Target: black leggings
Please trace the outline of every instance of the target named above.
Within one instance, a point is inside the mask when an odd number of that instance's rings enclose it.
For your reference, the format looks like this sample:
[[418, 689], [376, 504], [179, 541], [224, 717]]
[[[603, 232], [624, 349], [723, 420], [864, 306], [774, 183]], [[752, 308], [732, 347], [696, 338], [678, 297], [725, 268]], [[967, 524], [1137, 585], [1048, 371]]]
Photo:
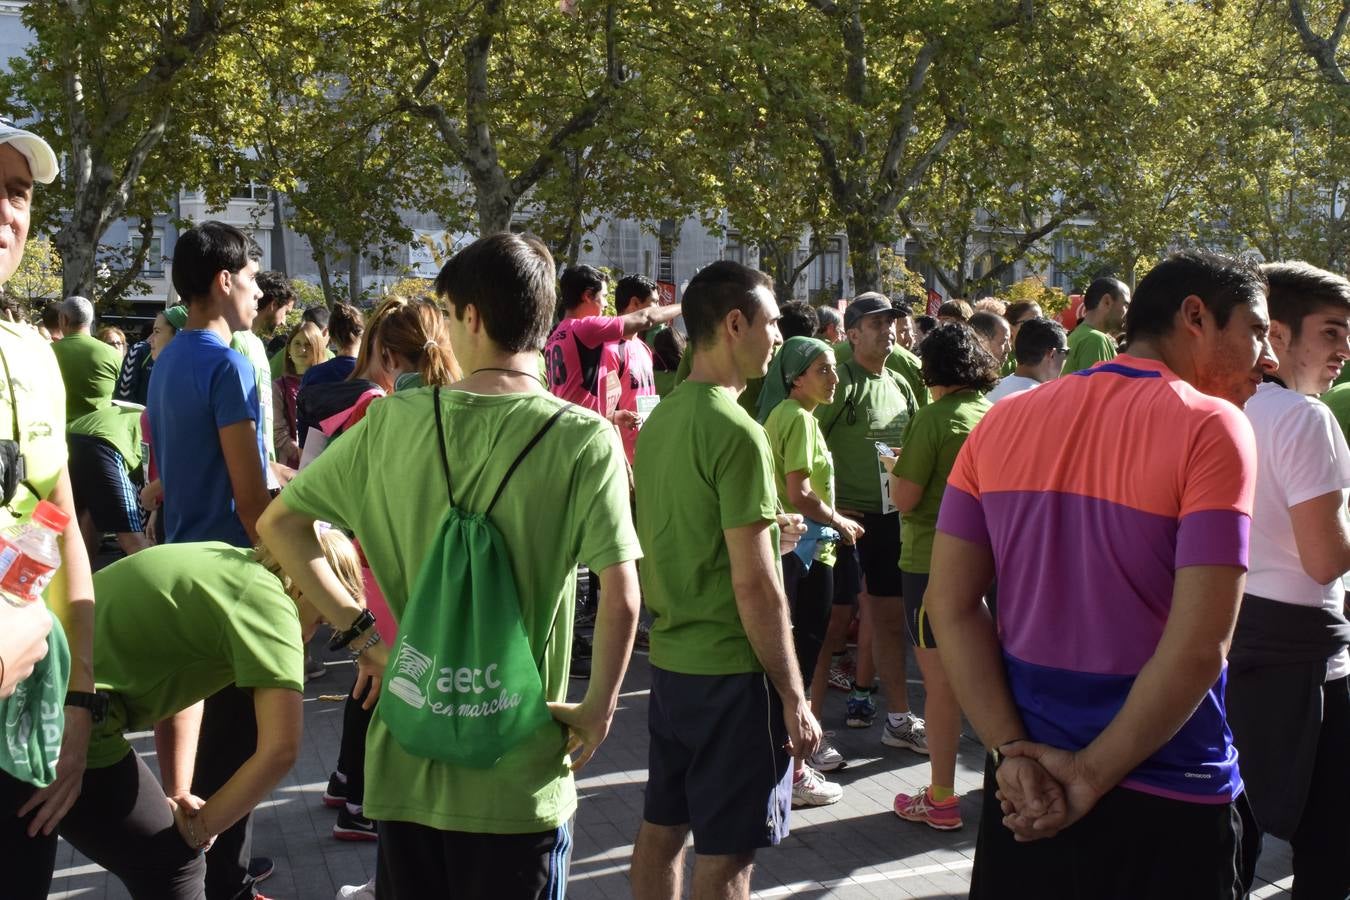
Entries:
[[[119, 878], [135, 900], [203, 900], [204, 894], [205, 857], [185, 844], [177, 829], [160, 784], [134, 751], [130, 751], [113, 766], [85, 771], [80, 797], [61, 823], [60, 834], [84, 855]], [[0, 836], [0, 855], [4, 862], [4, 896], [18, 900], [41, 900], [48, 895], [54, 866], [57, 843], [56, 834], [29, 839], [23, 831], [28, 822], [10, 815], [35, 789], [6, 776], [0, 786], [0, 821], [5, 824]]]
[[345, 702], [343, 724], [337, 768], [346, 778], [346, 803], [362, 807], [364, 796], [364, 770], [366, 754], [366, 739], [373, 712], [362, 708], [362, 704], [370, 692], [369, 686], [365, 693], [358, 699], [349, 692]]
[[798, 663], [804, 684], [809, 687], [820, 651], [824, 644], [832, 606], [834, 580], [832, 567], [816, 560], [807, 571], [800, 558], [794, 553], [788, 553], [781, 558], [785, 592], [789, 605], [793, 628], [793, 639]]

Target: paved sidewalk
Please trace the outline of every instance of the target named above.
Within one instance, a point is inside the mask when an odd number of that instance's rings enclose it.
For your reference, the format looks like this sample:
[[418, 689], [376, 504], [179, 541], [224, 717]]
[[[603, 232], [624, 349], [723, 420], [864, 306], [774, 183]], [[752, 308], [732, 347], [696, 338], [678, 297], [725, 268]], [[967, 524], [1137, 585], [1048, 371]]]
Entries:
[[[956, 832], [940, 832], [898, 819], [889, 808], [895, 792], [920, 789], [927, 781], [926, 757], [880, 745], [880, 722], [862, 731], [842, 727], [843, 694], [832, 691], [826, 705], [826, 729], [835, 729], [834, 743], [850, 761], [848, 768], [830, 776], [846, 787], [844, 799], [834, 806], [793, 812], [791, 836], [781, 847], [759, 853], [752, 886], [757, 897], [832, 898], [965, 897], [978, 822], [981, 752], [975, 741], [963, 740], [957, 778], [966, 828]], [[343, 704], [319, 698], [344, 692], [351, 684], [350, 664], [334, 661], [327, 676], [311, 683], [306, 693], [304, 746], [296, 767], [255, 815], [254, 853], [275, 857], [277, 872], [262, 886], [268, 896], [284, 900], [332, 900], [339, 885], [362, 883], [374, 872], [374, 845], [336, 842], [329, 834], [336, 814], [319, 803], [337, 754]], [[569, 898], [629, 898], [627, 868], [641, 812], [646, 760], [646, 717], [649, 670], [644, 656], [636, 656], [629, 672], [611, 736], [579, 779], [580, 795]], [[129, 897], [118, 882], [62, 843], [52, 897], [115, 900]], [[1286, 897], [1290, 882], [1288, 845], [1269, 840], [1261, 863], [1262, 884], [1254, 898]], [[147, 734], [133, 743], [153, 766], [154, 745]], [[922, 705], [917, 673], [911, 672], [911, 692], [917, 709]], [[572, 682], [575, 697], [584, 692], [584, 682]]]

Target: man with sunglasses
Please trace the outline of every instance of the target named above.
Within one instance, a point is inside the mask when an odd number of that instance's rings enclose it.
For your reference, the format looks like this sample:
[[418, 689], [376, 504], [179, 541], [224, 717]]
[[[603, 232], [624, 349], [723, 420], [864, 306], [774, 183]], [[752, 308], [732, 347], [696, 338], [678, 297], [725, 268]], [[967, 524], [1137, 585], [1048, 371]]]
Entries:
[[[7, 739], [0, 739], [0, 844], [13, 859], [32, 853], [47, 864], [25, 868], [33, 877], [8, 869], [3, 895], [24, 900], [47, 897], [57, 846], [55, 839], [31, 839], [40, 834], [51, 835], [79, 794], [93, 722], [93, 590], [88, 559], [77, 523], [67, 465], [65, 393], [57, 362], [49, 346], [27, 326], [0, 321], [0, 360], [5, 381], [0, 390], [0, 529], [28, 523], [39, 500], [47, 499], [71, 517], [61, 537], [61, 565], [46, 592], [45, 603], [35, 602], [19, 607], [0, 601], [0, 717]], [[0, 201], [0, 285], [12, 276], [22, 260], [30, 223], [34, 183], [51, 184], [59, 172], [56, 156], [44, 139], [0, 119], [0, 181], [5, 189]], [[32, 731], [24, 742], [10, 722]]]
[[899, 514], [889, 503], [876, 444], [897, 447], [918, 402], [904, 377], [886, 365], [896, 345], [896, 321], [904, 315], [884, 296], [870, 291], [854, 299], [845, 310], [844, 322], [852, 356], [839, 362], [839, 382], [833, 403], [817, 407], [816, 414], [835, 462], [837, 506], [842, 514], [862, 523], [865, 533], [854, 547], [840, 545], [835, 587], [836, 599], [858, 596], [873, 639], [871, 656], [860, 646], [857, 673], [847, 704], [846, 725], [859, 728], [869, 727], [877, 710], [871, 696], [874, 661], [886, 688], [890, 711], [881, 741], [888, 746], [907, 748], [922, 754], [928, 753], [923, 721], [909, 711], [905, 671], [907, 633], [905, 609], [901, 599], [899, 564], [900, 540]]
[[1014, 344], [1014, 355], [1017, 364], [1013, 373], [1005, 376], [987, 397], [990, 403], [995, 403], [1010, 396], [1026, 391], [1059, 377], [1068, 351], [1066, 330], [1058, 323], [1042, 317], [1035, 317], [1021, 323]]

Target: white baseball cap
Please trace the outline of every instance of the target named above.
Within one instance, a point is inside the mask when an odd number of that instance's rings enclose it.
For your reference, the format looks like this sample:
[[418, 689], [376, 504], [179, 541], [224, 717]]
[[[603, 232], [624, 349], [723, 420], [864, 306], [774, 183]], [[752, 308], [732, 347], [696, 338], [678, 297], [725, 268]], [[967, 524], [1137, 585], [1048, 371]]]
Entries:
[[41, 137], [31, 132], [20, 129], [5, 121], [0, 120], [0, 144], [10, 144], [25, 157], [28, 162], [33, 180], [39, 183], [48, 184], [54, 181], [59, 171], [56, 155], [48, 143]]

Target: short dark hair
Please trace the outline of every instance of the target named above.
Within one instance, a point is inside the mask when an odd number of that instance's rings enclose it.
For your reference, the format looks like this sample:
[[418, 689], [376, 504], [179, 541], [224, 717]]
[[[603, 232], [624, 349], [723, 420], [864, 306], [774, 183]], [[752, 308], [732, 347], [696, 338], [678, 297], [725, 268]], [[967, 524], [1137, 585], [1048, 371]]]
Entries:
[[1343, 277], [1301, 261], [1290, 261], [1262, 265], [1261, 270], [1269, 283], [1268, 312], [1271, 320], [1280, 322], [1289, 328], [1294, 339], [1299, 337], [1303, 320], [1307, 316], [1329, 307], [1342, 312], [1350, 312], [1350, 282]]
[[1083, 306], [1084, 310], [1092, 310], [1096, 308], [1104, 297], [1108, 295], [1117, 300], [1122, 299], [1127, 288], [1123, 282], [1113, 277], [1103, 276], [1094, 279], [1089, 285], [1085, 292]]
[[916, 329], [920, 335], [925, 336], [933, 331], [938, 323], [937, 318], [925, 314], [915, 317], [914, 322]]
[[1186, 297], [1193, 295], [1199, 297], [1214, 317], [1218, 327], [1225, 328], [1235, 306], [1265, 297], [1268, 291], [1267, 280], [1258, 267], [1246, 260], [1204, 250], [1195, 249], [1173, 253], [1152, 269], [1137, 285], [1125, 321], [1127, 341], [1133, 342], [1143, 336], [1162, 337], [1172, 332], [1176, 314]]
[[817, 329], [817, 336], [821, 335], [824, 329], [832, 325], [842, 328], [843, 324], [843, 319], [841, 314], [837, 309], [832, 306], [823, 306], [816, 308], [818, 322]]
[[472, 304], [481, 318], [488, 338], [500, 348], [511, 353], [542, 350], [549, 334], [557, 301], [557, 282], [553, 258], [546, 246], [533, 235], [501, 232], [480, 238], [454, 255], [442, 268], [435, 281], [437, 295], [448, 300], [457, 319], [462, 319], [465, 306]]
[[330, 311], [327, 306], [321, 305], [315, 305], [305, 309], [302, 314], [302, 321], [310, 322], [323, 331], [329, 330], [330, 316]]
[[565, 310], [573, 309], [581, 302], [586, 291], [590, 290], [599, 291], [608, 283], [607, 275], [594, 267], [587, 265], [579, 265], [565, 269], [559, 279], [559, 285], [562, 304]]
[[1034, 311], [1039, 312], [1040, 308], [1038, 303], [1034, 301], [1017, 301], [1012, 303], [1008, 304], [1005, 316], [1010, 325], [1016, 322], [1028, 313]]
[[187, 304], [209, 295], [212, 282], [221, 270], [235, 274], [245, 268], [249, 261], [262, 259], [262, 249], [238, 228], [218, 221], [206, 221], [179, 235], [175, 243], [172, 259], [172, 281], [174, 289]]
[[778, 324], [781, 335], [784, 341], [796, 336], [810, 337], [814, 336], [819, 326], [819, 318], [815, 308], [805, 301], [792, 301], [781, 306]]
[[677, 371], [685, 348], [685, 338], [674, 328], [666, 327], [659, 330], [652, 339], [653, 366], [655, 371]]
[[960, 323], [942, 323], [925, 337], [920, 347], [923, 382], [930, 386], [956, 386], [987, 390], [993, 387], [999, 380], [999, 364], [980, 342], [975, 332], [967, 325]]
[[1000, 316], [991, 312], [980, 310], [973, 314], [968, 324], [978, 334], [986, 339], [993, 339], [997, 333], [1001, 324], [1005, 327], [1009, 327], [1007, 321]]
[[618, 314], [624, 314], [631, 300], [655, 296], [659, 298], [658, 288], [655, 281], [645, 275], [630, 275], [622, 278], [616, 283], [614, 294], [615, 308]]
[[962, 322], [968, 322], [974, 311], [972, 306], [965, 300], [957, 298], [949, 300], [941, 304], [937, 312], [938, 317], [956, 318]]
[[1014, 354], [1018, 365], [1035, 365], [1043, 362], [1047, 353], [1064, 348], [1067, 342], [1067, 333], [1063, 326], [1059, 323], [1044, 317], [1034, 317], [1023, 322], [1014, 341]]
[[705, 346], [714, 340], [723, 321], [732, 310], [739, 310], [752, 323], [759, 307], [754, 298], [754, 291], [762, 286], [772, 292], [773, 280], [764, 273], [730, 260], [713, 262], [698, 272], [686, 287], [682, 301], [682, 311], [691, 345], [695, 347]]
[[297, 293], [287, 277], [283, 273], [273, 270], [257, 273], [256, 282], [263, 295], [258, 304], [259, 311], [272, 306], [282, 306], [296, 301]]
[[41, 312], [41, 325], [49, 330], [54, 329], [60, 330], [61, 326], [61, 303], [53, 301], [45, 305]]

